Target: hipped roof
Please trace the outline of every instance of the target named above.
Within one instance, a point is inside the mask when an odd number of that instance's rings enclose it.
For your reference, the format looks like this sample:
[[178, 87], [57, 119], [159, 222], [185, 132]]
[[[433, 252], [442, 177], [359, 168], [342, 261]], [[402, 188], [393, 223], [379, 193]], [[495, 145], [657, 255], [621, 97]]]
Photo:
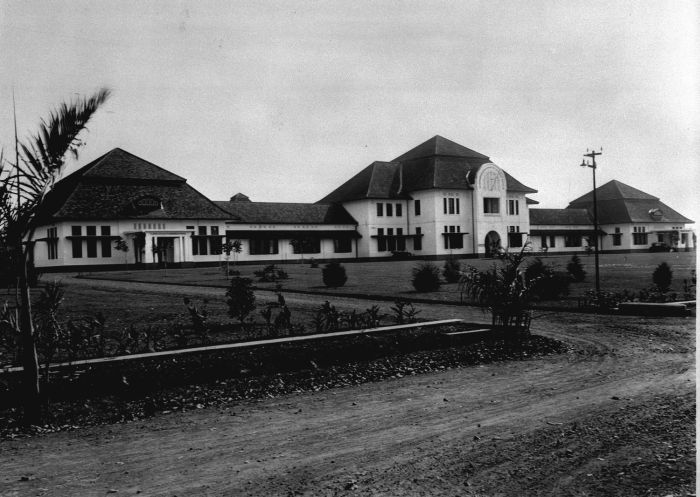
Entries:
[[[687, 218], [659, 200], [659, 198], [620, 182], [616, 180], [612, 180], [596, 189], [598, 224], [646, 223], [693, 223], [693, 221]], [[592, 216], [593, 210], [593, 190], [571, 202], [566, 209], [575, 209], [586, 208]]]
[[[177, 219], [229, 219], [230, 215], [219, 208], [210, 200], [186, 183], [185, 179], [119, 148], [115, 148], [55, 184], [51, 191], [47, 194], [43, 207], [37, 218], [37, 222], [44, 223], [62, 219], [69, 220], [97, 220], [139, 218]], [[145, 197], [157, 199], [161, 208], [145, 213], [140, 213], [134, 209], [134, 204]]]
[[593, 221], [587, 209], [557, 209], [535, 208], [529, 208], [529, 217], [531, 227], [535, 226], [552, 225], [593, 225]]
[[[341, 202], [364, 199], [384, 199], [407, 198], [410, 192], [429, 189], [473, 189], [466, 182], [467, 173], [472, 179], [481, 165], [490, 162], [490, 158], [440, 136], [435, 136], [389, 162], [373, 162], [324, 198], [319, 202]], [[505, 172], [507, 190], [513, 192], [536, 193], [534, 189], [525, 186]]]

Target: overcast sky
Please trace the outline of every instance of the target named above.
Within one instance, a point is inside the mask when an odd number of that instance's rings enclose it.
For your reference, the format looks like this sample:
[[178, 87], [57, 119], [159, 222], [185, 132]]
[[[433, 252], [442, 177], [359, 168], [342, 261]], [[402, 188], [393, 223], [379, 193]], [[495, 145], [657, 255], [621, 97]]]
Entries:
[[539, 190], [540, 207], [563, 207], [592, 188], [591, 170], [578, 167], [587, 148], [603, 146], [598, 172], [599, 185], [613, 178], [657, 196], [682, 213], [698, 221], [699, 98], [698, 35], [700, 12], [696, 1], [481, 1], [359, 2], [165, 1], [161, 2], [91, 1], [40, 2], [0, 0], [0, 145], [12, 152], [12, 91], [15, 87], [20, 136], [26, 136], [55, 104], [106, 85], [115, 94], [92, 123], [79, 162], [68, 164], [67, 173], [117, 146], [181, 175], [208, 197], [221, 201], [240, 191], [257, 201], [315, 202], [374, 160], [390, 160], [437, 134], [482, 153], [525, 184]]

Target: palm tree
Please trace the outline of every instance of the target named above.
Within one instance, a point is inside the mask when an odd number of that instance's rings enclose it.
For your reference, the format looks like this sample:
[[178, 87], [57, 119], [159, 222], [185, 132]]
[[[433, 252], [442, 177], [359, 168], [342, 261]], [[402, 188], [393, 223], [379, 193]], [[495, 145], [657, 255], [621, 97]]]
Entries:
[[6, 232], [8, 242], [13, 246], [14, 264], [17, 270], [17, 284], [19, 319], [16, 325], [22, 341], [22, 363], [24, 371], [24, 421], [33, 424], [39, 422], [41, 415], [39, 374], [34, 325], [32, 315], [29, 287], [29, 268], [32, 263], [33, 239], [37, 217], [42, 209], [47, 194], [61, 174], [68, 152], [77, 158], [80, 147], [85, 145], [79, 136], [95, 112], [110, 97], [110, 90], [103, 88], [90, 97], [78, 99], [62, 104], [51, 112], [47, 120], [42, 120], [37, 133], [24, 142], [19, 143], [15, 163], [5, 162], [9, 167], [0, 167], [0, 229]]

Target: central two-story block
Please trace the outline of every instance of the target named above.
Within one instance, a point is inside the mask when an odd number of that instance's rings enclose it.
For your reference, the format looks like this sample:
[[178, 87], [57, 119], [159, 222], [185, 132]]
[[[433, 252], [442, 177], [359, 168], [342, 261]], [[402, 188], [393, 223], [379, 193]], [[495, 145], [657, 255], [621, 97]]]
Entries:
[[475, 255], [488, 255], [500, 248], [521, 248], [525, 242], [530, 229], [528, 205], [535, 202], [526, 198], [526, 194], [537, 192], [518, 181], [495, 164], [486, 156], [439, 136], [436, 136], [391, 161], [372, 163], [319, 202], [341, 204], [357, 222], [357, 230], [362, 237], [358, 249], [358, 257], [382, 257], [397, 252], [409, 252], [416, 256]]

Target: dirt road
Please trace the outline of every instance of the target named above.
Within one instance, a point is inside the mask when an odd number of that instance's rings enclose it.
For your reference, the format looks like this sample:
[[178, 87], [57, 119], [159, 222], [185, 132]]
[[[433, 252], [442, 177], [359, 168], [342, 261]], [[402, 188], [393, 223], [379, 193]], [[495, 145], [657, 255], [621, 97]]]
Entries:
[[[92, 428], [0, 443], [0, 496], [31, 495], [71, 496], [90, 495], [443, 495], [681, 495], [694, 490], [694, 406], [695, 400], [694, 319], [671, 318], [659, 319], [561, 314], [552, 314], [535, 321], [533, 332], [564, 340], [574, 348], [569, 354], [528, 361], [492, 364], [314, 393], [305, 393], [261, 401], [159, 416], [143, 421]], [[427, 312], [444, 315], [438, 305]]]

